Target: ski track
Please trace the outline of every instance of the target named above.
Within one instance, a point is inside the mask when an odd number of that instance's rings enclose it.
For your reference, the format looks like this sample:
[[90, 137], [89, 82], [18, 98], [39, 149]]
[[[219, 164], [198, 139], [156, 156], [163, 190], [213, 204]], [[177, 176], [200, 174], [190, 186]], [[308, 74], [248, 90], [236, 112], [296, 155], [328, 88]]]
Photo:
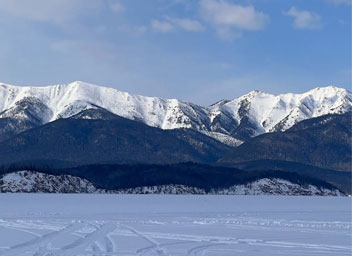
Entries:
[[104, 237], [111, 232], [115, 230], [116, 226], [116, 225], [109, 223], [105, 223], [107, 224], [104, 224], [95, 231], [89, 234], [85, 237], [78, 240], [72, 243], [61, 248], [58, 252], [54, 252], [49, 254], [51, 256], [72, 256], [77, 255], [85, 251], [87, 247], [91, 246], [93, 244], [102, 237]]
[[95, 243], [91, 246], [93, 253], [92, 255], [95, 256], [100, 256], [104, 253], [103, 252], [99, 247], [97, 244], [98, 243]]
[[[320, 231], [324, 235], [347, 234], [351, 229], [350, 224], [345, 222], [304, 222], [300, 222], [296, 225], [290, 225], [298, 221], [288, 221], [278, 220], [274, 222], [262, 219], [244, 220], [242, 225], [238, 225], [241, 221], [218, 219], [219, 220], [203, 218], [184, 221], [142, 221], [114, 221], [110, 220], [98, 221], [87, 220], [74, 222], [70, 221], [52, 223], [40, 221], [25, 225], [25, 221], [1, 222], [0, 226], [21, 232], [26, 232], [38, 237], [13, 246], [0, 252], [0, 256], [73, 256], [77, 255], [108, 256], [118, 255], [159, 256], [168, 256], [173, 255], [176, 246], [178, 252], [183, 251], [184, 255], [190, 256], [203, 255], [216, 255], [222, 252], [234, 250], [244, 246], [252, 248], [267, 248], [271, 250], [293, 250], [297, 252], [301, 251], [307, 254], [350, 255], [352, 246], [342, 245], [312, 243], [308, 241], [282, 240], [258, 239], [229, 236], [197, 234], [178, 232], [155, 232], [147, 230], [142, 231], [136, 226], [153, 224], [157, 226], [174, 225], [188, 227], [192, 226], [197, 227], [210, 228], [214, 225], [227, 223], [226, 228], [246, 230], [254, 233], [256, 227], [259, 232], [263, 228], [276, 225], [277, 231], [281, 232], [292, 231], [296, 233], [310, 231], [314, 236], [318, 236]], [[134, 251], [127, 252], [123, 249], [118, 250], [118, 237], [125, 237], [133, 240], [136, 236], [150, 244], [147, 246], [136, 246]], [[57, 241], [68, 236], [73, 235], [79, 238], [74, 241], [61, 247], [53, 246]], [[34, 227], [40, 230], [50, 230], [59, 228], [59, 223], [62, 228], [44, 235], [31, 231]], [[320, 227], [332, 227], [336, 230], [325, 230]], [[185, 244], [185, 246], [177, 247], [178, 244]]]
[[115, 251], [115, 247], [114, 243], [110, 237], [108, 236], [110, 235], [106, 235], [104, 238], [104, 239], [106, 246], [106, 252], [111, 254]]
[[142, 233], [135, 229], [129, 226], [125, 225], [121, 225], [121, 227], [126, 229], [130, 231], [151, 244], [152, 245], [144, 248], [142, 248], [137, 250], [136, 252], [139, 256], [148, 255], [145, 253], [152, 251], [156, 252], [155, 253], [154, 255], [163, 256], [169, 255], [165, 249], [166, 248], [163, 248], [161, 244], [157, 242], [149, 236], [148, 236], [144, 233]]
[[207, 244], [194, 247], [189, 250], [188, 251], [187, 256], [195, 256], [199, 255], [200, 252], [203, 252], [210, 248], [211, 247], [218, 246], [221, 244], [208, 244], [210, 243]]
[[[14, 246], [9, 249], [9, 250], [4, 252], [0, 254], [2, 256], [17, 256], [22, 254], [20, 253], [24, 253], [27, 251], [40, 248], [46, 243], [58, 237], [63, 236], [67, 234], [73, 233], [75, 231], [80, 229], [84, 225], [81, 223], [74, 223], [62, 229], [63, 230], [56, 231], [28, 241]], [[38, 256], [39, 255], [43, 255], [43, 253], [39, 252]]]
[[10, 227], [6, 227], [7, 229], [11, 229], [14, 230], [19, 231], [30, 234], [39, 238], [42, 237], [40, 234], [34, 232], [21, 228]]

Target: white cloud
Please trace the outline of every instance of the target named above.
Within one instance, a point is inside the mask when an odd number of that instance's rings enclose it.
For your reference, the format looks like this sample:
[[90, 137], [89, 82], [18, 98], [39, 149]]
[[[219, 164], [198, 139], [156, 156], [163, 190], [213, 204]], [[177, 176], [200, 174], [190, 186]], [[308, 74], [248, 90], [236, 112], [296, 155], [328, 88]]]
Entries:
[[93, 10], [99, 7], [101, 3], [99, 0], [34, 0], [29, 1], [27, 0], [0, 0], [0, 11], [7, 13], [11, 15], [26, 19], [40, 21], [47, 21], [57, 23], [62, 23], [68, 20], [75, 18], [78, 13], [82, 11]]
[[[204, 21], [214, 27], [216, 32], [219, 37], [225, 40], [230, 40], [241, 37], [243, 30], [252, 30], [252, 31], [264, 29], [269, 20], [269, 16], [262, 12], [258, 11], [252, 6], [243, 6], [231, 3], [224, 0], [200, 0], [199, 3], [201, 17], [202, 17]], [[188, 31], [202, 31], [207, 28], [200, 21], [187, 18], [175, 18], [166, 16], [163, 20], [152, 20], [152, 28], [157, 31], [164, 32], [170, 32], [176, 29], [180, 29]], [[178, 3], [183, 3], [187, 1], [177, 0]]]
[[261, 30], [265, 28], [269, 21], [269, 16], [262, 12], [258, 11], [252, 6], [244, 6], [236, 4], [233, 4], [223, 0], [200, 0], [200, 12], [205, 21], [211, 24], [215, 28], [216, 32], [222, 39], [229, 40], [240, 37], [242, 30]]
[[295, 7], [291, 7], [287, 12], [284, 12], [284, 15], [290, 16], [294, 18], [294, 21], [293, 26], [298, 29], [320, 29], [322, 26], [321, 18], [318, 14], [304, 10], [299, 10]]
[[193, 31], [193, 32], [197, 31], [201, 31], [205, 29], [205, 28], [199, 21], [186, 18], [174, 18], [166, 16], [164, 21], [157, 20], [153, 20], [152, 23], [152, 27], [155, 31], [164, 32], [162, 33], [170, 32], [176, 29], [180, 29], [188, 31]]
[[200, 2], [201, 12], [204, 18], [209, 22], [215, 25], [221, 26], [225, 26], [234, 27], [239, 29], [250, 30], [260, 30], [264, 28], [268, 22], [269, 18], [267, 14], [255, 10], [254, 6], [243, 6], [229, 3], [225, 1], [221, 0], [201, 0]]
[[173, 18], [167, 17], [167, 20], [176, 27], [189, 31], [201, 31], [205, 29], [204, 27], [199, 21], [185, 18]]
[[175, 28], [174, 27], [171, 23], [157, 20], [153, 20], [151, 24], [153, 29], [156, 31], [166, 33], [171, 31]]

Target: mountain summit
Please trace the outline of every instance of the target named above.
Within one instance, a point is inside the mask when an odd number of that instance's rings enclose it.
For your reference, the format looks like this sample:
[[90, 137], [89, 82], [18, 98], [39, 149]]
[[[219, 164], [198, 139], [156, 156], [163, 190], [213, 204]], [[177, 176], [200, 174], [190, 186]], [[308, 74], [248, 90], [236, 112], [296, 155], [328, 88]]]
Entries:
[[264, 92], [254, 91], [232, 100], [221, 101], [207, 107], [175, 99], [165, 99], [135, 95], [113, 89], [77, 81], [72, 83], [41, 87], [26, 87], [9, 85], [0, 83], [0, 141], [25, 130], [62, 118], [68, 118], [88, 109], [104, 109], [114, 114], [133, 120], [139, 121], [151, 126], [163, 129], [189, 128], [197, 130], [228, 144], [234, 145], [260, 134], [273, 131], [284, 131], [291, 127], [299, 121], [328, 114], [339, 114], [348, 112], [352, 110], [352, 93], [345, 89], [332, 86], [316, 88], [305, 93], [299, 94], [288, 93], [275, 96]]

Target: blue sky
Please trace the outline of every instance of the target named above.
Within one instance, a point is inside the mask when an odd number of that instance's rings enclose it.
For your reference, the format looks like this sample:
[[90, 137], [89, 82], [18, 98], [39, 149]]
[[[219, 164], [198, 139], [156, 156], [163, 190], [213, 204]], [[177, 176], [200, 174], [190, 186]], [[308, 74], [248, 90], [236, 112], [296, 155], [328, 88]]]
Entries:
[[318, 86], [335, 85], [351, 90], [351, 0], [294, 0], [290, 1], [274, 0], [74, 0], [1, 0], [0, 5], [0, 82], [20, 85], [42, 85], [66, 83], [78, 80], [111, 87], [137, 94], [182, 99], [206, 105], [221, 99], [231, 99], [253, 90], [261, 90], [276, 94], [288, 92], [303, 92]]

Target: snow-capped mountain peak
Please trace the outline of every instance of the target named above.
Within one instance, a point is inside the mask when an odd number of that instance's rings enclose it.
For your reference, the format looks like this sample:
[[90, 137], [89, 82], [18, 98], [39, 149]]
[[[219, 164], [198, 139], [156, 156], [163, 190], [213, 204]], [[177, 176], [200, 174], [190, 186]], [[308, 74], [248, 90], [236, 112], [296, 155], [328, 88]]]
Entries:
[[302, 120], [327, 114], [338, 113], [344, 113], [352, 110], [352, 94], [345, 89], [333, 86], [319, 87], [301, 94], [296, 94], [290, 93], [277, 95], [277, 96], [263, 92], [258, 91], [254, 91], [230, 101], [223, 101], [219, 104], [211, 106], [211, 112], [220, 115], [225, 113], [231, 116], [240, 122], [243, 118], [247, 119], [255, 128], [254, 136], [266, 132], [272, 131], [285, 130]]
[[[15, 128], [16, 132], [61, 118], [66, 118], [77, 114], [86, 109], [102, 108], [123, 117], [144, 122], [145, 124], [163, 129], [190, 128], [201, 131], [217, 139], [231, 136], [237, 139], [244, 140], [262, 133], [271, 131], [286, 130], [299, 121], [310, 118], [333, 113], [344, 113], [352, 110], [352, 94], [345, 89], [332, 86], [316, 88], [301, 94], [290, 93], [286, 94], [274, 95], [259, 91], [254, 91], [232, 100], [222, 100], [208, 107], [204, 107], [199, 105], [174, 99], [165, 99], [131, 94], [119, 91], [113, 88], [103, 87], [79, 81], [71, 83], [41, 87], [21, 86], [16, 86], [0, 83], [0, 118], [10, 118], [21, 121]], [[26, 122], [25, 128], [17, 127]], [[222, 134], [227, 136], [218, 136]]]
[[102, 87], [78, 81], [68, 84], [61, 84], [52, 86], [40, 87], [23, 87], [6, 85], [2, 84], [0, 88], [0, 100], [3, 104], [0, 105], [0, 112], [13, 108], [18, 102], [27, 101], [32, 101], [34, 98], [47, 106], [52, 114], [43, 119], [43, 122], [53, 121], [59, 118], [66, 118], [78, 113], [83, 110], [90, 108], [100, 107], [108, 110], [116, 114], [132, 119], [142, 120], [149, 125], [156, 126], [166, 129], [178, 128], [177, 123], [169, 124], [164, 119], [169, 118], [171, 110], [175, 116], [184, 103], [174, 99], [166, 100], [154, 97], [148, 97], [137, 95], [133, 95], [126, 92], [122, 92], [112, 88]]

